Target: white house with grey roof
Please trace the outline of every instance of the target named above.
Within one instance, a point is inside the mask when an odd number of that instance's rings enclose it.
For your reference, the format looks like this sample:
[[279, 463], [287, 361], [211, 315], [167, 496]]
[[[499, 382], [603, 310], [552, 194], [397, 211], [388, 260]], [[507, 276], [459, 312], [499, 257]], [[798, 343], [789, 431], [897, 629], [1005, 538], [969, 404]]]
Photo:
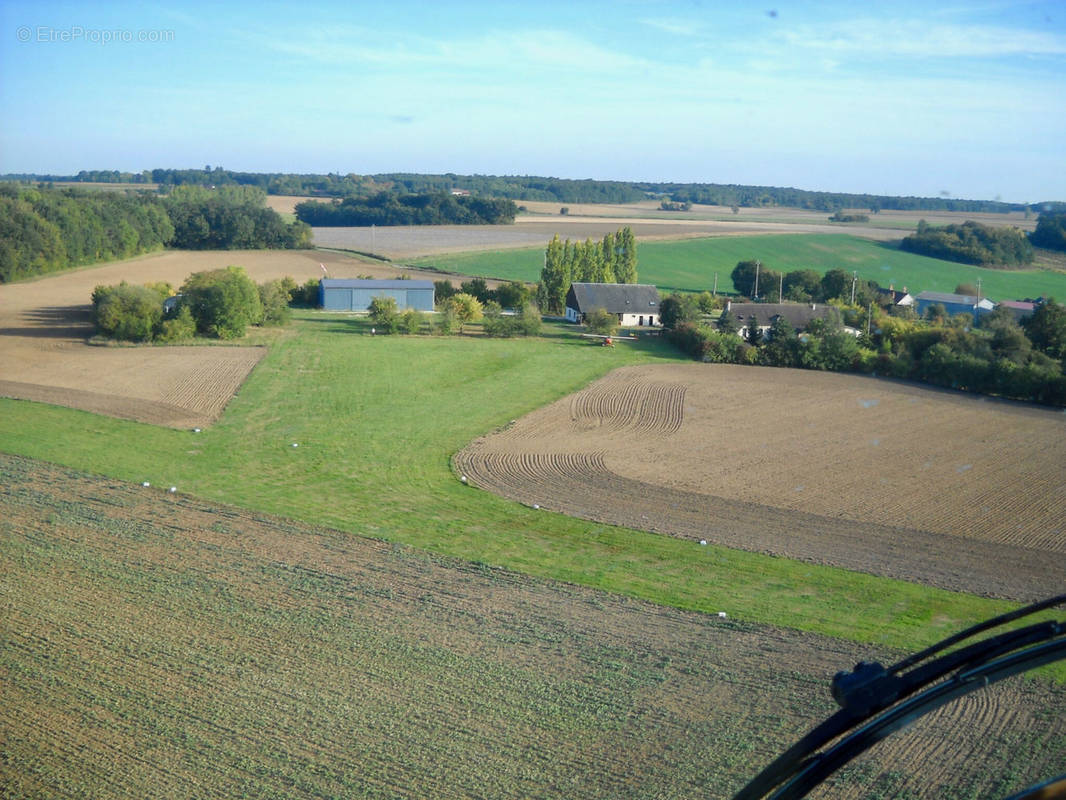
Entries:
[[639, 284], [595, 283], [573, 283], [567, 293], [565, 317], [569, 322], [583, 322], [588, 313], [600, 308], [617, 316], [620, 326], [627, 327], [660, 326], [659, 294], [655, 286]]

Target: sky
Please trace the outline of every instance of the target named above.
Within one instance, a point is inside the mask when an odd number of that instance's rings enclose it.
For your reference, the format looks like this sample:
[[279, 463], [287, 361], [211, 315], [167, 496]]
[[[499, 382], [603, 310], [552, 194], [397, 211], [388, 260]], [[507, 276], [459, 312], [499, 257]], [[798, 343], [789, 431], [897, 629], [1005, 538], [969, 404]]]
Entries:
[[699, 0], [361, 2], [64, 3], [0, 0], [0, 173], [72, 174], [84, 169], [140, 170], [220, 166], [237, 171], [340, 173], [421, 172], [770, 185], [815, 190], [1036, 202], [1066, 199], [1066, 3], [985, 1], [728, 3]]

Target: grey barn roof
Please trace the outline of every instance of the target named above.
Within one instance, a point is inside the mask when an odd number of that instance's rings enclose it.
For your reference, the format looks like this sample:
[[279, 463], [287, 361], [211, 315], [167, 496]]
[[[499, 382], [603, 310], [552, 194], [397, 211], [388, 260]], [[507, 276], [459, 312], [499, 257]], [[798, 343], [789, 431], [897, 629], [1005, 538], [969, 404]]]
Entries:
[[567, 305], [582, 313], [586, 313], [597, 308], [603, 308], [610, 313], [624, 313], [639, 314], [650, 313], [657, 314], [659, 306], [659, 293], [654, 285], [634, 284], [573, 283], [567, 297]]
[[824, 318], [833, 307], [823, 304], [777, 303], [731, 303], [726, 312], [735, 318], [739, 326], [746, 328], [754, 317], [757, 327], [769, 327], [777, 316], [787, 320], [796, 330], [803, 330], [811, 320]]
[[322, 278], [321, 283], [322, 288], [351, 288], [374, 289], [434, 289], [433, 281], [425, 280], [400, 280], [344, 279]]

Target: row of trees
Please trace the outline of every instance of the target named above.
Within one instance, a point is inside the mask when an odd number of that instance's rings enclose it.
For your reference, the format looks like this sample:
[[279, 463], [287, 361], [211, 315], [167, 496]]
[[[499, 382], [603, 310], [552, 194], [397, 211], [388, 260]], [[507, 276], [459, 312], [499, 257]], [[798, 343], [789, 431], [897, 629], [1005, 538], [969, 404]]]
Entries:
[[266, 193], [253, 187], [224, 187], [214, 190], [193, 186], [176, 188], [166, 199], [151, 194], [22, 186], [0, 182], [0, 283], [72, 267], [134, 256], [169, 246], [186, 249], [302, 248], [311, 246], [311, 228], [300, 222], [288, 223], [265, 205]]
[[772, 302], [827, 302], [831, 300], [839, 300], [849, 303], [854, 299], [855, 305], [864, 306], [876, 301], [878, 285], [874, 282], [859, 278], [852, 274], [839, 269], [831, 269], [823, 274], [811, 269], [795, 270], [783, 274], [767, 267], [752, 259], [738, 263], [730, 274], [735, 289], [740, 295]]
[[160, 249], [174, 238], [174, 227], [165, 209], [157, 198], [113, 192], [25, 187], [12, 184], [0, 184], [0, 282], [7, 282], [75, 266], [128, 257]]
[[512, 200], [490, 199], [471, 196], [454, 196], [448, 193], [404, 194], [389, 191], [380, 193], [365, 199], [350, 197], [340, 202], [327, 203], [312, 201], [299, 202], [295, 208], [298, 219], [312, 226], [370, 226], [468, 224], [507, 224], [513, 222], [518, 209]]
[[195, 273], [189, 276], [178, 292], [176, 305], [167, 310], [166, 301], [175, 295], [173, 287], [165, 283], [136, 286], [124, 281], [117, 285], [96, 287], [92, 295], [93, 319], [99, 335], [116, 340], [173, 343], [189, 339], [198, 334], [212, 338], [233, 339], [243, 337], [249, 325], [285, 325], [290, 319], [289, 305], [299, 288], [291, 278], [267, 282], [257, 286], [241, 267], [231, 266], [223, 269]]
[[542, 322], [539, 310], [535, 305], [527, 301], [514, 314], [505, 314], [500, 304], [493, 299], [483, 303], [474, 295], [463, 292], [455, 292], [437, 302], [437, 316], [435, 320], [425, 313], [412, 309], [399, 312], [395, 298], [383, 296], [373, 298], [369, 308], [369, 317], [375, 333], [390, 334], [400, 333], [413, 334], [433, 332], [443, 335], [461, 334], [466, 324], [481, 321], [484, 334], [493, 337], [535, 336], [539, 334]]
[[[395, 173], [369, 175], [262, 173], [236, 172], [208, 165], [203, 169], [154, 169], [136, 173], [102, 170], [86, 171], [70, 176], [23, 174], [1, 176], [6, 179], [40, 181], [153, 182], [165, 187], [190, 184], [207, 186], [240, 185], [258, 186], [272, 194], [366, 197], [384, 189], [413, 193], [439, 193], [461, 188], [481, 196], [569, 203], [627, 203], [650, 197], [681, 203], [696, 203], [743, 207], [790, 206], [831, 212], [843, 208], [867, 208], [876, 213], [882, 209], [1003, 213], [1030, 209], [1028, 204], [936, 197], [904, 197], [804, 190], [791, 187], [755, 186], [734, 184], [576, 180], [537, 176], [513, 176]], [[1062, 211], [1062, 203], [1035, 203], [1041, 210]]]
[[562, 243], [556, 234], [547, 247], [538, 292], [538, 303], [550, 314], [560, 314], [564, 312], [566, 296], [572, 283], [636, 283], [638, 278], [637, 269], [637, 251], [635, 237], [630, 227], [626, 225], [614, 234], [607, 234], [598, 242], [588, 239], [583, 243], [571, 243], [569, 239]]
[[1032, 263], [1034, 255], [1032, 244], [1024, 233], [1015, 228], [986, 226], [970, 220], [960, 225], [930, 226], [921, 219], [916, 233], [904, 238], [900, 244], [903, 250], [942, 259], [983, 266], [994, 265], [1017, 266]]

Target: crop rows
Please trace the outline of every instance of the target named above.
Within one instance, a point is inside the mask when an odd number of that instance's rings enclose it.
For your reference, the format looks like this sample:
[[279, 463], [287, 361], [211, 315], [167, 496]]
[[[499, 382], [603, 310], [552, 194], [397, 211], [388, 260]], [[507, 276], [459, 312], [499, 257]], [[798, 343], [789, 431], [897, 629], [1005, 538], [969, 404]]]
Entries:
[[[831, 710], [826, 677], [859, 655], [854, 645], [662, 608], [574, 587], [542, 583], [525, 577], [262, 516], [0, 455], [0, 604], [0, 682], [5, 700], [0, 715], [0, 786], [4, 795], [28, 797], [82, 796], [429, 797], [726, 796], [782, 747]], [[1062, 690], [1036, 684], [1009, 700], [1020, 709], [1064, 703]], [[1065, 742], [1062, 719], [1025, 712], [1033, 730]]]
[[[594, 520], [920, 582], [938, 587], [1020, 599], [1036, 599], [1058, 592], [1066, 579], [1066, 534], [1060, 509], [1066, 506], [1062, 428], [1059, 414], [879, 382], [810, 372], [695, 366], [621, 368], [571, 397], [534, 412], [490, 436], [478, 439], [454, 457], [456, 468], [474, 484], [523, 503]], [[982, 436], [963, 451], [951, 445], [975, 428]]]

